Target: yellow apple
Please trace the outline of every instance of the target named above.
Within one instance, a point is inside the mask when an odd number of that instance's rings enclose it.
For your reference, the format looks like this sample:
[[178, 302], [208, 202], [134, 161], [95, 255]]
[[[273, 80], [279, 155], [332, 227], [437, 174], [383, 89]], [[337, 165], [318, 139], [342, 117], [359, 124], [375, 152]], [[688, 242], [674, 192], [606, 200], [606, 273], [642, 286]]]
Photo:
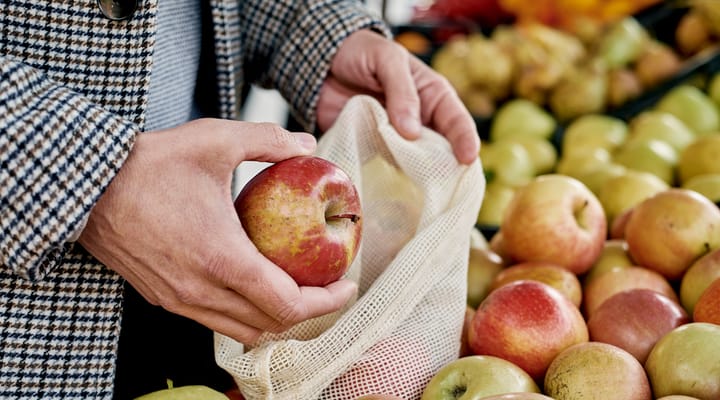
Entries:
[[647, 172], [654, 174], [665, 182], [671, 187], [675, 181], [675, 170], [678, 160], [678, 155], [676, 150], [668, 143], [657, 139], [647, 139], [645, 140], [634, 140], [627, 143], [621, 147], [613, 157], [614, 162], [629, 169]]
[[697, 87], [689, 84], [682, 84], [672, 89], [662, 97], [656, 105], [656, 109], [670, 113], [676, 116], [698, 135], [710, 134], [720, 130], [720, 113], [717, 106], [707, 94]]
[[605, 241], [601, 254], [584, 277], [583, 284], [586, 285], [591, 281], [606, 272], [616, 269], [627, 268], [633, 266], [634, 264], [628, 252], [627, 242], [623, 239], [611, 239]]
[[467, 304], [475, 309], [489, 292], [496, 276], [503, 270], [505, 265], [503, 259], [496, 253], [491, 250], [483, 250], [471, 248], [470, 250], [467, 275]]
[[543, 138], [532, 136], [514, 136], [509, 138], [500, 140], [507, 140], [519, 143], [524, 147], [528, 153], [536, 174], [542, 174], [552, 171], [555, 167], [558, 157], [557, 151], [552, 143], [548, 140]]
[[627, 172], [627, 168], [621, 165], [611, 162], [605, 165], [598, 165], [598, 168], [590, 169], [574, 174], [576, 178], [586, 185], [594, 194], [599, 195], [600, 189], [607, 179], [623, 175]]
[[563, 134], [561, 147], [563, 155], [572, 154], [578, 151], [583, 152], [587, 149], [594, 148], [602, 148], [612, 152], [616, 148], [623, 144], [626, 140], [628, 135], [628, 126], [623, 120], [611, 116], [600, 114], [588, 114], [579, 117], [568, 124]]
[[535, 174], [535, 170], [529, 154], [525, 147], [519, 143], [510, 141], [500, 141], [496, 142], [487, 142], [482, 145], [480, 152], [480, 158], [488, 183], [497, 182], [512, 186], [520, 186], [530, 181]]
[[574, 304], [579, 308], [582, 298], [582, 291], [580, 282], [577, 276], [565, 268], [555, 264], [544, 262], [532, 261], [512, 265], [500, 271], [494, 278], [490, 286], [490, 291], [494, 290], [508, 283], [520, 280], [534, 280], [548, 285], [554, 288], [563, 294]]
[[677, 117], [671, 113], [655, 110], [648, 110], [639, 114], [630, 121], [630, 126], [628, 142], [640, 140], [654, 139], [663, 141], [671, 145], [677, 152], [681, 152], [691, 143], [696, 139], [695, 133]]
[[490, 226], [499, 226], [502, 222], [503, 215], [515, 192], [515, 188], [497, 181], [487, 183], [485, 194], [477, 218], [477, 223], [481, 225]]
[[711, 173], [694, 176], [682, 184], [682, 188], [693, 190], [703, 195], [715, 203], [720, 203], [720, 172], [716, 173]]
[[503, 104], [497, 111], [493, 119], [490, 129], [490, 140], [494, 142], [501, 139], [516, 136], [529, 136], [541, 138], [546, 140], [550, 139], [557, 126], [557, 122], [553, 116], [534, 102], [521, 98], [515, 98]]
[[681, 153], [678, 162], [678, 176], [681, 184], [683, 184], [695, 176], [712, 173], [720, 173], [720, 143], [720, 134], [715, 134], [698, 138]]
[[584, 174], [600, 169], [604, 169], [611, 164], [612, 157], [609, 151], [603, 148], [588, 148], [584, 151], [577, 151], [562, 155], [558, 161], [556, 168], [556, 173], [569, 176], [577, 179]]
[[706, 254], [695, 261], [685, 272], [682, 277], [679, 290], [680, 302], [689, 314], [693, 315], [695, 306], [698, 300], [703, 293], [712, 282], [720, 277], [720, 249], [716, 249]]
[[603, 207], [609, 223], [611, 224], [614, 219], [626, 210], [635, 206], [644, 200], [662, 191], [667, 190], [670, 186], [660, 178], [650, 173], [640, 171], [628, 170], [625, 174], [618, 176], [608, 178], [601, 187], [598, 197]]

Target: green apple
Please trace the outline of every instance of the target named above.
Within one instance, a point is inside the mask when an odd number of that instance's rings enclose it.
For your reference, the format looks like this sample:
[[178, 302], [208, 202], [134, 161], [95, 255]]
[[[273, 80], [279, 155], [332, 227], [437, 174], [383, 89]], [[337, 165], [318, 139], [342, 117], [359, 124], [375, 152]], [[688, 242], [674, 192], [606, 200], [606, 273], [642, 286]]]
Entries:
[[629, 137], [628, 141], [641, 141], [649, 139], [654, 139], [663, 141], [669, 144], [679, 153], [681, 152], [696, 139], [696, 135], [687, 125], [674, 115], [670, 113], [656, 110], [649, 110], [641, 113], [632, 119], [630, 123]]
[[583, 152], [587, 149], [600, 147], [611, 152], [626, 141], [628, 134], [628, 127], [625, 121], [611, 116], [600, 114], [588, 114], [579, 117], [568, 124], [563, 134], [561, 147], [563, 155], [573, 154], [577, 151]]
[[598, 55], [605, 63], [609, 69], [613, 69], [627, 66], [636, 61], [644, 49], [650, 39], [650, 36], [644, 27], [632, 16], [628, 16], [612, 24], [609, 29], [601, 38], [598, 45]]
[[503, 104], [497, 111], [491, 124], [490, 131], [490, 140], [494, 142], [503, 138], [522, 136], [531, 136], [549, 140], [557, 127], [557, 123], [553, 116], [535, 103], [529, 100], [521, 98], [515, 98]]
[[688, 313], [692, 316], [697, 301], [710, 284], [716, 279], [720, 278], [720, 249], [716, 249], [696, 260], [685, 272], [681, 280], [679, 294], [681, 303]]
[[708, 323], [694, 322], [678, 327], [661, 338], [652, 349], [645, 364], [645, 368], [649, 377], [655, 397], [660, 397], [675, 394], [681, 394], [696, 397], [703, 400], [720, 399], [720, 326]]
[[720, 106], [720, 73], [715, 73], [710, 79], [707, 89], [707, 94], [719, 108]]
[[606, 214], [609, 223], [611, 224], [614, 219], [626, 210], [631, 208], [638, 204], [645, 199], [670, 187], [668, 184], [658, 177], [650, 173], [640, 171], [628, 170], [625, 174], [615, 177], [608, 178], [601, 187], [598, 196]]
[[454, 400], [462, 398], [477, 399], [493, 395], [517, 392], [525, 392], [540, 393], [538, 386], [526, 372], [514, 364], [499, 357], [474, 355], [464, 357], [451, 361], [444, 366], [433, 376], [424, 389], [421, 400]]
[[516, 189], [500, 182], [496, 181], [487, 184], [485, 194], [477, 218], [478, 225], [495, 226], [499, 226], [502, 222], [503, 215], [514, 194]]
[[720, 172], [716, 173], [711, 173], [694, 176], [682, 184], [683, 188], [696, 191], [715, 203], [720, 203]]
[[712, 173], [720, 173], [720, 142], [720, 134], [714, 134], [699, 138], [689, 145], [680, 155], [677, 168], [680, 183], [683, 184], [694, 176]]
[[612, 157], [608, 150], [601, 148], [588, 148], [584, 151], [577, 151], [567, 154], [563, 154], [558, 161], [555, 169], [558, 174], [569, 176], [577, 179], [581, 176], [595, 170], [606, 168], [612, 161]]
[[668, 112], [676, 116], [698, 135], [710, 134], [720, 130], [720, 113], [717, 106], [707, 94], [697, 87], [689, 84], [682, 84], [672, 89], [660, 99], [656, 106], [657, 110]]
[[535, 170], [529, 154], [525, 147], [519, 143], [505, 140], [500, 141], [484, 143], [480, 151], [480, 158], [488, 182], [498, 182], [512, 186], [520, 186], [525, 184], [530, 181], [535, 174]]
[[593, 168], [579, 172], [574, 174], [576, 178], [584, 184], [596, 195], [598, 195], [602, 186], [607, 179], [623, 175], [627, 172], [627, 167], [611, 162], [604, 165], [598, 165], [600, 168]]
[[498, 254], [491, 250], [482, 250], [471, 247], [469, 257], [467, 275], [467, 305], [475, 309], [489, 292], [496, 276], [503, 270], [505, 264], [504, 261]]
[[652, 400], [651, 388], [643, 367], [638, 360], [626, 351], [613, 345], [599, 342], [588, 342], [577, 344], [564, 350], [551, 363], [544, 380], [544, 393], [557, 400], [600, 399]]
[[539, 137], [529, 136], [518, 136], [500, 140], [507, 140], [519, 143], [527, 150], [534, 168], [536, 174], [548, 173], [554, 169], [557, 162], [558, 156], [557, 151], [552, 143], [548, 140]]
[[588, 285], [592, 280], [609, 271], [616, 269], [627, 268], [633, 266], [634, 264], [628, 252], [628, 247], [625, 239], [611, 239], [606, 240], [602, 252], [590, 269], [585, 275], [583, 279], [583, 285]]
[[675, 149], [669, 143], [655, 139], [646, 139], [644, 140], [634, 140], [623, 145], [613, 157], [613, 161], [618, 164], [633, 170], [648, 172], [654, 174], [665, 182], [671, 187], [675, 181], [675, 169], [678, 162], [678, 155]]
[[230, 400], [227, 396], [206, 386], [200, 385], [187, 385], [189, 386], [172, 387], [146, 394], [136, 398], [135, 400]]

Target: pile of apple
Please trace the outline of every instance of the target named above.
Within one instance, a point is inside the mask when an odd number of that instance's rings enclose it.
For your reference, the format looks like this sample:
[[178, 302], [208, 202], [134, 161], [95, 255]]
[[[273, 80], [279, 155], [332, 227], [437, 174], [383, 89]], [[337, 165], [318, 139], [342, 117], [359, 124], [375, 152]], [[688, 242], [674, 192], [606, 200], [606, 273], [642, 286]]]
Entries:
[[698, 83], [686, 82], [671, 89], [651, 107], [643, 111], [626, 121], [606, 114], [588, 114], [575, 119], [561, 130], [557, 121], [546, 111], [529, 101], [517, 99], [506, 104], [498, 111], [480, 153], [488, 183], [486, 193], [477, 221], [480, 225], [499, 226], [514, 192], [536, 176], [550, 172], [571, 176], [581, 181], [600, 199], [610, 225], [626, 210], [651, 195], [671, 187], [680, 187], [697, 191], [713, 201], [720, 203], [720, 164], [717, 160], [720, 149], [720, 74], [715, 74]]
[[445, 365], [426, 386], [423, 399], [487, 398], [492, 399], [671, 399], [678, 394], [701, 400], [720, 399], [720, 209], [708, 198], [692, 190], [677, 188], [661, 190], [631, 208], [611, 239], [607, 217], [599, 199], [584, 183], [567, 175], [547, 174], [536, 177], [514, 193], [498, 232], [488, 243], [476, 238], [469, 254], [467, 309], [460, 358]]

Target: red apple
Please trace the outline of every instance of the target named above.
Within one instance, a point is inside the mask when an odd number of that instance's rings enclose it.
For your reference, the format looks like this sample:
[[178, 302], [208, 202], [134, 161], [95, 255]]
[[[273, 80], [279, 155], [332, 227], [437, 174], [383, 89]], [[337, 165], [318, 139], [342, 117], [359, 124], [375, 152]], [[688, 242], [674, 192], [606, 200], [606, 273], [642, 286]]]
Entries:
[[695, 260], [714, 249], [720, 248], [720, 209], [709, 199], [692, 190], [673, 188], [658, 193], [636, 205], [626, 226], [625, 233], [630, 255], [637, 264], [657, 271], [670, 280], [679, 279]]
[[582, 293], [580, 281], [575, 274], [562, 267], [552, 263], [532, 261], [513, 265], [502, 270], [496, 275], [490, 286], [490, 290], [494, 290], [508, 283], [520, 280], [532, 280], [541, 282], [547, 284], [556, 289], [566, 296], [574, 304], [579, 307], [582, 299]]
[[531, 261], [542, 261], [555, 263], [578, 275], [587, 271], [601, 253], [607, 233], [606, 218], [602, 207], [596, 196], [578, 180], [568, 176], [551, 174], [538, 176], [529, 183], [518, 190], [506, 210], [501, 227], [503, 234], [503, 247], [511, 259], [518, 262]]
[[358, 193], [350, 177], [337, 165], [319, 157], [303, 156], [280, 161], [261, 171], [244, 186], [235, 201], [235, 208], [245, 231], [261, 253], [287, 272], [299, 285], [314, 286], [323, 286], [342, 278], [358, 252], [362, 229], [361, 205]]
[[692, 322], [678, 327], [661, 338], [652, 349], [645, 364], [645, 369], [650, 380], [655, 397], [660, 397], [675, 394], [681, 394], [696, 397], [703, 400], [713, 400], [720, 399], [720, 326], [714, 324], [698, 322]]
[[669, 299], [664, 295], [650, 289], [632, 289], [615, 294], [602, 303], [595, 311], [587, 322], [590, 340], [614, 345], [632, 354], [643, 365], [652, 348], [660, 338], [678, 326], [689, 322], [689, 317], [683, 308], [676, 302]]
[[585, 285], [583, 289], [583, 303], [585, 315], [588, 319], [592, 318], [594, 312], [602, 303], [615, 294], [628, 290], [635, 289], [649, 289], [661, 293], [673, 301], [678, 302], [677, 297], [672, 286], [662, 275], [655, 271], [641, 267], [635, 266], [608, 271], [597, 277]]
[[467, 356], [449, 362], [436, 373], [426, 385], [422, 394], [421, 400], [456, 400], [462, 395], [469, 399], [479, 399], [492, 395], [515, 392], [540, 392], [538, 386], [528, 374], [515, 364], [501, 358], [490, 356]]
[[720, 278], [717, 278], [707, 287], [700, 297], [695, 305], [693, 316], [693, 320], [696, 322], [705, 322], [720, 325]]
[[688, 313], [692, 315], [697, 302], [702, 294], [714, 280], [720, 278], [720, 249], [716, 249], [696, 260], [687, 270], [684, 274], [681, 280], [679, 294], [681, 303]]
[[541, 381], [549, 364], [558, 353], [573, 344], [588, 341], [588, 333], [585, 321], [577, 307], [565, 296], [551, 286], [535, 281], [523, 280], [506, 284], [491, 292], [476, 310], [468, 337], [470, 348], [474, 354], [496, 356], [507, 360], [519, 366], [535, 379]]
[[597, 342], [587, 342], [578, 344], [564, 350], [554, 359], [548, 369], [544, 382], [544, 393], [556, 400], [599, 399], [652, 400], [652, 395], [650, 385], [642, 365], [631, 354], [613, 345]]
[[468, 305], [467, 305], [464, 317], [462, 330], [461, 333], [461, 343], [460, 347], [459, 356], [460, 357], [471, 355], [471, 352], [468, 341], [468, 335], [470, 328], [472, 324], [472, 320], [475, 312], [475, 309]]

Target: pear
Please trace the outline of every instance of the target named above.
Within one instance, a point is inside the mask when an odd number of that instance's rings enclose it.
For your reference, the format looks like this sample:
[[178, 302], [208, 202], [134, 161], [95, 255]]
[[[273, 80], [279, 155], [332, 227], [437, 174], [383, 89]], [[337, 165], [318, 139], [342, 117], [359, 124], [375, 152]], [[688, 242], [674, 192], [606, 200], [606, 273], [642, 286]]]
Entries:
[[697, 10], [691, 9], [681, 17], [675, 31], [675, 42], [678, 49], [684, 56], [691, 56], [710, 46], [712, 42], [712, 29], [706, 18], [701, 15]]
[[717, 106], [707, 94], [697, 87], [689, 84], [682, 84], [673, 88], [660, 99], [655, 108], [658, 110], [668, 112], [676, 116], [698, 135], [708, 134], [720, 130], [720, 113]]
[[608, 97], [607, 102], [610, 107], [618, 107], [633, 99], [635, 99], [643, 93], [643, 86], [637, 74], [632, 70], [628, 68], [617, 68], [608, 72]]
[[710, 77], [707, 87], [707, 94], [713, 101], [717, 107], [720, 107], [720, 73], [716, 73]]
[[523, 185], [530, 181], [535, 175], [535, 170], [530, 156], [524, 146], [518, 143], [507, 140], [502, 140], [495, 142], [485, 143], [481, 146], [480, 155], [480, 159], [483, 166], [487, 182], [498, 182], [515, 187]]
[[628, 132], [628, 126], [626, 122], [618, 118], [602, 114], [586, 114], [572, 121], [565, 129], [562, 142], [562, 155], [568, 155], [577, 151], [589, 148], [602, 148], [612, 152], [627, 140]]
[[466, 92], [472, 83], [468, 77], [465, 62], [470, 50], [468, 43], [465, 37], [461, 36], [455, 36], [444, 44], [432, 57], [430, 63], [431, 67], [438, 73], [447, 79], [448, 81], [459, 94]]
[[509, 53], [505, 51], [502, 47], [478, 33], [468, 35], [467, 40], [469, 48], [467, 56], [465, 60], [466, 65], [465, 68], [468, 78], [474, 85], [478, 85], [484, 88], [495, 98], [504, 98], [509, 94], [510, 84], [513, 77], [513, 73], [514, 63]]

